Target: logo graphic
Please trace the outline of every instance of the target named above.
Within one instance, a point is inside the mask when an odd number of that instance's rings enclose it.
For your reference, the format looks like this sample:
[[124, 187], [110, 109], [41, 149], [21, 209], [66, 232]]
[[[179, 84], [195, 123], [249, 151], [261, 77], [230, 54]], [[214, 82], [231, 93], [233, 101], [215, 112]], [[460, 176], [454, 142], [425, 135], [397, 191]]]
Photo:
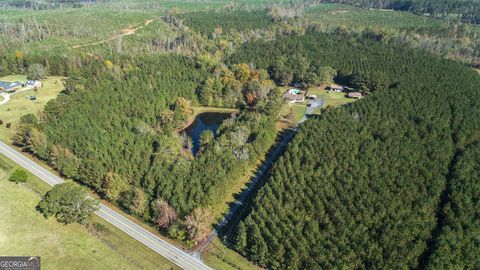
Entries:
[[0, 257], [0, 270], [40, 270], [40, 257], [38, 256], [16, 256], [8, 257], [4, 256], [6, 257]]

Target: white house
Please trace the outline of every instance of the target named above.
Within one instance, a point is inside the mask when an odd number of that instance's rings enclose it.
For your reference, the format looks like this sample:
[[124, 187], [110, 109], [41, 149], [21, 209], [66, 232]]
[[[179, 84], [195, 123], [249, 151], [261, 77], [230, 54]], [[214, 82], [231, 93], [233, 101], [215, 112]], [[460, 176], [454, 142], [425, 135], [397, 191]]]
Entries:
[[38, 88], [42, 87], [42, 83], [40, 81], [36, 80], [29, 80], [26, 82], [26, 86], [32, 88]]
[[294, 103], [300, 103], [304, 102], [305, 98], [305, 92], [294, 88], [289, 90], [284, 94], [284, 98], [291, 104]]

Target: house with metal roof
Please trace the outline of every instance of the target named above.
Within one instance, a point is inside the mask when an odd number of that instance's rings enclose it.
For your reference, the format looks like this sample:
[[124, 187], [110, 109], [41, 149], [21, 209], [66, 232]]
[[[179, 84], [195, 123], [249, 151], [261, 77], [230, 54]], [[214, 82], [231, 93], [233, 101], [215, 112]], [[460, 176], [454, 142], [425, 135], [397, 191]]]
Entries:
[[22, 83], [17, 81], [18, 82], [8, 82], [0, 81], [0, 90], [6, 92], [13, 92], [23, 87], [23, 85]]

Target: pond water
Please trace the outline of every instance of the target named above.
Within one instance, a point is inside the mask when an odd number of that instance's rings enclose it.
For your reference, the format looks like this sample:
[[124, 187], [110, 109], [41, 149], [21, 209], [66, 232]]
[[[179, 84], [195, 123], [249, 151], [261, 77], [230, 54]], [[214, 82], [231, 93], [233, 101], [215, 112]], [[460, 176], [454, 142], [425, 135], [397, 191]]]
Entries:
[[204, 112], [206, 113], [201, 113], [197, 115], [193, 123], [184, 130], [188, 136], [192, 139], [192, 151], [193, 155], [196, 155], [199, 149], [200, 145], [200, 134], [205, 130], [211, 130], [215, 135], [218, 128], [222, 123], [225, 120], [231, 117], [231, 113], [224, 113], [208, 112]]

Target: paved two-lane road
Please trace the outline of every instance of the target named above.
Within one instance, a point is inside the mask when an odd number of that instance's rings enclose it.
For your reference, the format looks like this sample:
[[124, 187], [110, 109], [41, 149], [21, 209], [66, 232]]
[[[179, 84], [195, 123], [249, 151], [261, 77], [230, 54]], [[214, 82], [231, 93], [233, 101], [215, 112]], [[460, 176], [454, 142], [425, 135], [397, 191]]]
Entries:
[[[180, 267], [184, 269], [211, 269], [198, 259], [190, 255], [178, 248], [161, 239], [157, 236], [146, 230], [115, 211], [100, 203], [100, 208], [96, 213], [97, 215], [121, 230], [172, 262]], [[0, 153], [4, 155], [47, 183], [52, 186], [64, 182], [64, 180], [45, 169], [4, 143], [0, 141]]]

